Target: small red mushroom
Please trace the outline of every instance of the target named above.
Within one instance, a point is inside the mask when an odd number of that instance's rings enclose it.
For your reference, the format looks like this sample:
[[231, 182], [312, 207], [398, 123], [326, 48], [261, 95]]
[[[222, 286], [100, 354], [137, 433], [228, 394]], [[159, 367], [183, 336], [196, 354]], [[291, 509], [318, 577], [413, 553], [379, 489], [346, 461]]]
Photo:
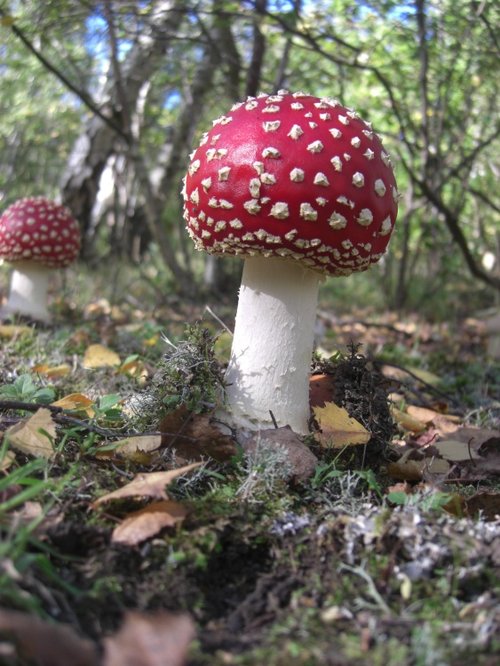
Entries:
[[34, 197], [19, 200], [6, 209], [0, 217], [0, 258], [13, 264], [13, 269], [8, 300], [1, 313], [10, 314], [17, 313], [37, 320], [46, 321], [50, 319], [47, 306], [48, 279], [53, 269], [66, 267], [77, 258], [80, 247], [80, 230], [78, 224], [67, 208], [43, 197]]
[[365, 270], [383, 256], [396, 220], [398, 195], [390, 159], [370, 125], [334, 99], [281, 91], [275, 95], [260, 95], [233, 106], [230, 112], [216, 120], [191, 157], [183, 193], [187, 229], [197, 248], [215, 254], [238, 255], [245, 259], [230, 362], [226, 375], [228, 405], [234, 424], [255, 429], [272, 426], [270, 410], [280, 426], [289, 424], [295, 432], [307, 433], [309, 416], [308, 384], [319, 279], [326, 275], [339, 276]]

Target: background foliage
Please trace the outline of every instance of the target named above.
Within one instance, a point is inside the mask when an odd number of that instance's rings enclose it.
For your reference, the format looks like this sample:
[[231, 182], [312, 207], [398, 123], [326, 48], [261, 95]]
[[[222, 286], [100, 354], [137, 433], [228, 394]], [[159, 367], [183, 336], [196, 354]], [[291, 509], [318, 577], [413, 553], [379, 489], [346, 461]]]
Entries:
[[193, 285], [222, 292], [237, 283], [239, 265], [196, 256], [182, 224], [180, 189], [189, 154], [203, 130], [238, 98], [285, 88], [335, 97], [375, 124], [395, 162], [402, 199], [398, 226], [389, 253], [379, 268], [348, 280], [342, 291], [354, 284], [361, 295], [377, 292], [376, 305], [408, 310], [414, 308], [445, 314], [491, 305], [500, 286], [499, 200], [495, 185], [498, 173], [498, 78], [496, 74], [500, 45], [494, 26], [499, 24], [500, 10], [495, 1], [415, 0], [411, 2], [323, 0], [151, 0], [143, 2], [124, 0], [0, 0], [0, 207], [4, 208], [21, 196], [43, 194], [60, 199], [72, 208], [84, 231], [83, 261], [91, 267], [117, 258], [138, 264], [143, 270], [154, 265], [178, 291], [193, 294]]

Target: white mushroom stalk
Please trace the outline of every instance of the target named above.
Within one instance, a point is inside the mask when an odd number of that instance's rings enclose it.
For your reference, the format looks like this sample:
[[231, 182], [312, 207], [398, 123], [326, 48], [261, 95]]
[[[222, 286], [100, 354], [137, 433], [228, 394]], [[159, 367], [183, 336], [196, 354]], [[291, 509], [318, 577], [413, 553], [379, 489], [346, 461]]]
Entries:
[[47, 323], [50, 317], [47, 305], [49, 278], [52, 271], [43, 265], [30, 262], [16, 262], [12, 271], [9, 295], [7, 302], [2, 310], [6, 314], [18, 314]]
[[231, 357], [225, 378], [226, 386], [226, 404], [230, 421], [236, 426], [254, 429], [258, 427], [273, 427], [272, 415], [279, 426], [289, 425], [295, 433], [306, 434], [309, 430], [309, 397], [308, 388], [313, 344], [318, 288], [320, 275], [296, 262], [275, 258], [252, 257], [245, 260], [237, 311]]

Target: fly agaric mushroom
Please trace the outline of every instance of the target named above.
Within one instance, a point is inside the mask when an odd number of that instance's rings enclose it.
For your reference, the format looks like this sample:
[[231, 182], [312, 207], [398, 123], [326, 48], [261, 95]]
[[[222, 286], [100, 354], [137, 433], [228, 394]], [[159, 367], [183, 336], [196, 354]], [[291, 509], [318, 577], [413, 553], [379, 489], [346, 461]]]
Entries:
[[308, 385], [319, 280], [325, 275], [340, 276], [365, 270], [383, 256], [396, 220], [398, 197], [393, 169], [379, 137], [356, 113], [332, 99], [282, 91], [275, 95], [262, 95], [234, 105], [228, 115], [217, 118], [191, 157], [183, 191], [185, 221], [196, 248], [215, 254], [238, 255], [245, 259], [230, 360], [225, 379], [227, 403], [234, 425], [255, 429], [272, 426], [271, 412], [279, 426], [289, 425], [297, 433], [308, 433], [309, 410]]
[[0, 258], [13, 264], [9, 296], [2, 312], [7, 314], [18, 313], [37, 320], [46, 321], [50, 319], [47, 307], [48, 282], [52, 269], [66, 267], [77, 258], [80, 247], [80, 232], [78, 224], [67, 208], [43, 197], [34, 197], [19, 200], [6, 209], [0, 217]]

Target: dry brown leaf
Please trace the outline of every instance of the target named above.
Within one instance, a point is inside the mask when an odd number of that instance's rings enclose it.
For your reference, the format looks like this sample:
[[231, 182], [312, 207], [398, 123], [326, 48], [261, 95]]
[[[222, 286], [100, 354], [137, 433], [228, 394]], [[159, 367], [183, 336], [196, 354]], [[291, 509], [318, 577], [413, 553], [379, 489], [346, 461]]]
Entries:
[[118, 366], [121, 364], [121, 360], [118, 354], [114, 351], [100, 344], [93, 344], [88, 347], [84, 355], [82, 364], [84, 368], [89, 369]]
[[157, 450], [161, 446], [162, 440], [161, 435], [141, 435], [143, 436], [130, 437], [114, 442], [112, 448], [111, 453], [120, 457], [127, 458], [135, 458], [136, 454], [140, 452], [147, 453]]
[[433, 422], [436, 418], [441, 419], [445, 419], [450, 422], [455, 423], [460, 422], [461, 418], [457, 416], [444, 414], [429, 408], [411, 405], [407, 405], [406, 412], [412, 417], [427, 424]]
[[56, 426], [48, 409], [44, 408], [40, 408], [30, 417], [22, 420], [5, 431], [5, 435], [12, 447], [26, 454], [40, 457], [51, 458], [54, 454], [54, 448], [53, 443], [56, 437]]
[[389, 463], [387, 466], [387, 472], [388, 476], [399, 481], [420, 481], [423, 477], [423, 472], [425, 465], [425, 460], [400, 460], [393, 463]]
[[464, 500], [464, 506], [467, 516], [476, 518], [479, 513], [487, 520], [493, 520], [500, 515], [500, 493], [496, 492], [479, 492]]
[[[0, 472], [8, 470], [9, 468], [15, 460], [15, 454], [11, 451], [6, 450], [0, 462]], [[2, 440], [2, 436], [3, 434], [4, 433], [0, 434], [0, 441]]]
[[407, 431], [416, 433], [423, 432], [427, 427], [426, 423], [420, 420], [415, 418], [391, 405], [391, 414], [395, 422], [402, 428]]
[[92, 406], [94, 405], [94, 401], [83, 394], [79, 393], [73, 393], [67, 395], [60, 399], [52, 403], [52, 405], [63, 409], [82, 412], [86, 413], [90, 419], [94, 416], [95, 412]]
[[32, 371], [46, 376], [49, 378], [56, 378], [66, 376], [71, 373], [71, 368], [68, 364], [64, 363], [56, 366], [50, 366], [47, 364], [38, 364], [33, 367]]
[[136, 612], [128, 612], [125, 617], [125, 621], [120, 630], [114, 635], [105, 639], [104, 648], [103, 666], [183, 666], [186, 662], [189, 646], [195, 635], [195, 625], [188, 614], [174, 614], [164, 611], [151, 615], [147, 615]]
[[310, 377], [309, 384], [309, 401], [311, 407], [322, 407], [332, 402], [334, 388], [333, 384], [334, 380], [332, 375], [324, 374], [318, 374]]
[[220, 462], [227, 461], [237, 453], [237, 448], [233, 439], [224, 433], [212, 422], [210, 414], [191, 414], [186, 407], [182, 406], [164, 417], [158, 427], [162, 433], [162, 446], [174, 448], [177, 456], [189, 460], [199, 460], [208, 456]]
[[143, 379], [147, 379], [148, 375], [148, 372], [144, 363], [141, 359], [136, 358], [127, 362], [122, 363], [117, 371], [121, 374], [126, 374], [132, 377], [135, 377]]
[[408, 454], [404, 454], [398, 461], [388, 464], [387, 469], [388, 476], [399, 481], [419, 481], [425, 478], [429, 479], [433, 476], [447, 474], [450, 469], [450, 465], [447, 461], [437, 457], [427, 458], [417, 460], [408, 458]]
[[445, 459], [437, 457], [433, 457], [430, 459], [426, 459], [426, 465], [424, 471], [432, 475], [440, 475], [447, 474], [451, 467], [449, 462]]
[[454, 439], [458, 439], [460, 441], [469, 443], [476, 450], [481, 449], [481, 454], [484, 446], [491, 443], [491, 448], [499, 450], [500, 444], [500, 431], [486, 428], [463, 427], [457, 430], [454, 435]]
[[439, 415], [433, 419], [432, 424], [437, 432], [441, 437], [446, 437], [451, 434], [457, 431], [460, 426], [456, 423], [450, 421], [450, 419], [445, 416]]
[[316, 437], [324, 448], [343, 448], [346, 446], [366, 444], [370, 440], [371, 436], [370, 432], [360, 423], [355, 419], [349, 416], [345, 408], [342, 408], [330, 402], [323, 407], [316, 407], [312, 409], [322, 432], [316, 434]]
[[480, 457], [467, 442], [464, 442], [457, 439], [448, 439], [446, 440], [441, 440], [434, 442], [433, 446], [443, 458], [449, 461], [455, 462], [476, 459], [480, 458]]
[[111, 539], [112, 543], [119, 543], [123, 545], [133, 546], [155, 535], [164, 528], [173, 526], [178, 523], [183, 521], [187, 514], [187, 509], [181, 504], [177, 502], [169, 500], [164, 500], [150, 504], [143, 508], [130, 514], [114, 529]]
[[174, 470], [162, 472], [143, 473], [136, 475], [132, 481], [124, 486], [112, 492], [102, 496], [93, 502], [91, 506], [95, 508], [101, 504], [116, 499], [120, 499], [134, 497], [149, 497], [163, 499], [169, 499], [164, 488], [176, 478], [183, 475], [200, 466], [202, 463], [194, 463]]
[[[16, 657], [23, 663], [35, 663], [39, 666], [96, 666], [99, 662], [97, 651], [94, 645], [88, 640], [79, 637], [73, 629], [65, 625], [56, 625], [42, 620], [33, 615], [16, 611], [0, 609], [0, 635], [3, 643], [10, 643], [14, 646]], [[122, 665], [126, 664], [125, 660]]]

